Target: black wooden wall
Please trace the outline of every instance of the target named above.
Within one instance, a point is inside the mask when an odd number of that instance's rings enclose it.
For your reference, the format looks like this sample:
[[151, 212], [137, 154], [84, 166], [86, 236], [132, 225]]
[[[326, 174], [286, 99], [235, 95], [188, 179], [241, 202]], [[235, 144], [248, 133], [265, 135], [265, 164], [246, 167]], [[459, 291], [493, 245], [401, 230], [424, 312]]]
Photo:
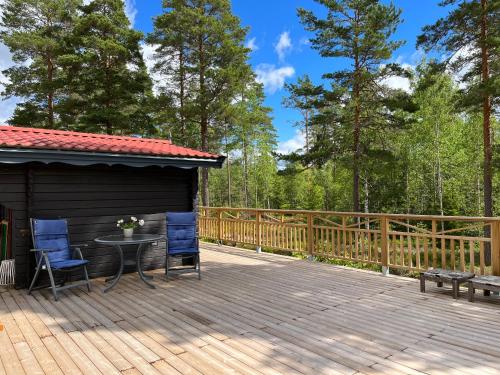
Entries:
[[[101, 166], [83, 167], [63, 165], [43, 165], [34, 163], [29, 165], [19, 166], [0, 166], [0, 204], [14, 210], [14, 224], [13, 243], [16, 262], [16, 287], [25, 287], [34, 268], [34, 260], [29, 252], [31, 244], [28, 221], [28, 217], [47, 218], [68, 218], [70, 235], [73, 243], [87, 243], [90, 247], [83, 249], [84, 257], [90, 261], [89, 272], [91, 277], [105, 276], [115, 273], [117, 268], [117, 256], [112, 248], [95, 245], [93, 238], [109, 234], [117, 234], [121, 232], [116, 226], [116, 221], [121, 218], [125, 219], [132, 215], [145, 220], [146, 224], [137, 233], [165, 233], [164, 212], [169, 211], [191, 211], [196, 204], [197, 184], [197, 170], [166, 167], [133, 168], [122, 166]], [[144, 263], [146, 269], [158, 268], [164, 265], [165, 243], [159, 243], [145, 252]], [[124, 249], [130, 258], [134, 256], [134, 248]]]

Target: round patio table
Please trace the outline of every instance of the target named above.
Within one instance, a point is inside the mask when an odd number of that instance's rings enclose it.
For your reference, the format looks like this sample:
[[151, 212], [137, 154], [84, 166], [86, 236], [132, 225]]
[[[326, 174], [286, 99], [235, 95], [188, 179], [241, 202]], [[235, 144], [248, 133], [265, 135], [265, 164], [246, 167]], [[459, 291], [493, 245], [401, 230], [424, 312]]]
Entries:
[[112, 282], [103, 290], [106, 292], [113, 288], [118, 282], [123, 272], [125, 263], [122, 246], [127, 245], [137, 245], [135, 266], [142, 281], [151, 288], [155, 288], [155, 286], [147, 281], [153, 278], [144, 274], [141, 263], [141, 258], [145, 245], [153, 243], [164, 239], [164, 236], [156, 234], [135, 234], [129, 237], [125, 237], [124, 235], [111, 235], [100, 237], [93, 239], [96, 243], [109, 246], [113, 246], [118, 252], [120, 260], [119, 269], [117, 274], [106, 279], [105, 282]]

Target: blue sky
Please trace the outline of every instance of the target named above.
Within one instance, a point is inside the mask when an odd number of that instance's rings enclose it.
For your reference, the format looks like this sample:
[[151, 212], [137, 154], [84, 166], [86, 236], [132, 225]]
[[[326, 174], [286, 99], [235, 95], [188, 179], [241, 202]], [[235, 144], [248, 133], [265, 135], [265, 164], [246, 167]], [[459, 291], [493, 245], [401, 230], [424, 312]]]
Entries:
[[[301, 138], [293, 124], [298, 115], [295, 111], [283, 108], [281, 104], [285, 92], [281, 88], [282, 82], [294, 82], [300, 75], [308, 74], [314, 81], [319, 82], [322, 73], [333, 70], [341, 63], [331, 59], [323, 59], [306, 43], [310, 34], [305, 31], [297, 19], [296, 8], [301, 7], [315, 11], [319, 14], [324, 13], [323, 7], [312, 0], [232, 0], [233, 11], [241, 20], [243, 26], [249, 27], [248, 42], [254, 46], [250, 61], [261, 80], [266, 84], [266, 104], [273, 108], [274, 123], [277, 130], [281, 151], [287, 151], [301, 145]], [[447, 13], [447, 9], [438, 6], [438, 0], [395, 0], [395, 5], [402, 9], [403, 22], [396, 33], [395, 38], [406, 40], [406, 44], [395, 52], [393, 59], [401, 63], [413, 65], [422, 57], [422, 53], [416, 51], [415, 44], [416, 38], [424, 25], [430, 24]], [[136, 10], [134, 27], [148, 33], [152, 27], [152, 17], [161, 12], [161, 1], [136, 1], [134, 5]], [[394, 81], [394, 85], [405, 87], [406, 82]]]
[[[311, 0], [232, 0], [233, 11], [241, 20], [242, 25], [250, 28], [247, 43], [254, 48], [249, 59], [259, 79], [265, 84], [266, 104], [273, 109], [274, 124], [277, 130], [280, 151], [285, 152], [301, 146], [303, 138], [293, 125], [299, 114], [292, 110], [283, 108], [281, 102], [285, 93], [281, 86], [286, 82], [293, 82], [300, 76], [307, 74], [318, 83], [322, 74], [337, 69], [341, 63], [332, 59], [322, 59], [307, 43], [309, 35], [298, 21], [296, 9], [300, 7], [313, 10], [319, 14], [325, 13], [323, 7]], [[395, 0], [395, 5], [402, 9], [403, 21], [394, 38], [406, 40], [406, 44], [394, 53], [393, 60], [404, 64], [415, 65], [423, 55], [415, 49], [416, 37], [424, 25], [433, 23], [437, 19], [447, 14], [447, 10], [438, 6], [439, 0]], [[162, 12], [161, 0], [125, 0], [127, 15], [135, 28], [147, 33], [152, 30], [152, 18]], [[16, 98], [0, 102], [0, 123], [5, 122], [15, 108]], [[10, 55], [5, 46], [0, 45], [0, 71], [11, 65]], [[401, 80], [395, 80], [389, 83], [404, 89], [408, 83]]]

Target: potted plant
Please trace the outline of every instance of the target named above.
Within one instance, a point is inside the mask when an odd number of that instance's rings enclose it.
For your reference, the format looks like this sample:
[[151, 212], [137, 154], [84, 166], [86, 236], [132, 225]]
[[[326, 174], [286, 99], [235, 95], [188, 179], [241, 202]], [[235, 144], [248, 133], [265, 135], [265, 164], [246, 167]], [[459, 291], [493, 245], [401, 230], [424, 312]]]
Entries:
[[139, 227], [144, 225], [144, 220], [138, 220], [136, 217], [132, 216], [129, 221], [126, 222], [122, 219], [118, 220], [117, 223], [117, 227], [121, 228], [123, 231], [124, 237], [132, 237], [135, 228]]

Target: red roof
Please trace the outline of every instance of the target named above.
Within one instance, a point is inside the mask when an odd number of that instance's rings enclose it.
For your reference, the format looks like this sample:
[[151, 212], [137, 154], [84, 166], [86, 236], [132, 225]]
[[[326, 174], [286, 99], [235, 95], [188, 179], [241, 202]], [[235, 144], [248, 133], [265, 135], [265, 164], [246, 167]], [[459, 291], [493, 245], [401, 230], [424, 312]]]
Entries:
[[163, 156], [185, 158], [217, 159], [221, 156], [213, 154], [179, 146], [173, 144], [167, 140], [96, 134], [70, 131], [54, 130], [8, 126], [0, 126], [0, 147], [9, 148], [56, 150], [84, 152], [158, 156]]

